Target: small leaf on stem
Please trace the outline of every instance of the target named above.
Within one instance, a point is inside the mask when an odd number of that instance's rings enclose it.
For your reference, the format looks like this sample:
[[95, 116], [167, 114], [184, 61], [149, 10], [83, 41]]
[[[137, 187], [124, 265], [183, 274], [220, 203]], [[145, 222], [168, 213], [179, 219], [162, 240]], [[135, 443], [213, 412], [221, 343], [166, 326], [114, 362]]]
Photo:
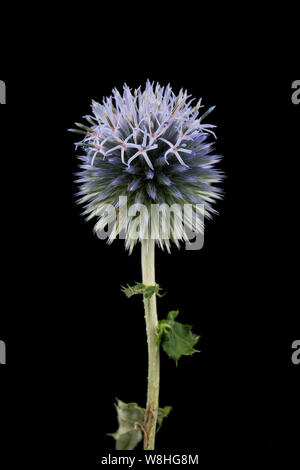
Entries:
[[[142, 439], [142, 432], [144, 428], [145, 413], [145, 409], [139, 406], [135, 403], [129, 403], [127, 404], [118, 399], [117, 400], [116, 408], [119, 427], [117, 431], [113, 433], [109, 433], [108, 435], [113, 437], [116, 442], [116, 450], [133, 450], [139, 443]], [[158, 408], [158, 426], [157, 431], [161, 428], [163, 421], [169, 414], [172, 409], [171, 405], [163, 408]]]
[[169, 357], [173, 358], [177, 365], [180, 357], [184, 355], [191, 355], [196, 352], [198, 352], [194, 347], [200, 337], [192, 333], [192, 326], [180, 323], [174, 320], [178, 315], [179, 311], [171, 311], [168, 315], [167, 319], [159, 321], [157, 332], [157, 344], [160, 344]]
[[148, 286], [142, 283], [137, 283], [133, 286], [131, 286], [127, 285], [127, 287], [121, 286], [121, 291], [129, 298], [133, 296], [134, 295], [141, 294], [145, 296], [145, 298], [150, 298], [155, 294], [160, 297], [161, 297], [165, 294], [160, 294], [161, 289], [158, 284]]
[[116, 442], [116, 450], [133, 450], [138, 444], [142, 439], [142, 432], [140, 428], [143, 424], [144, 420], [144, 416], [145, 410], [141, 408], [135, 403], [131, 403], [127, 404], [117, 399], [116, 407], [119, 427], [117, 431], [108, 435], [112, 436]]
[[172, 407], [170, 406], [166, 406], [163, 408], [159, 408], [158, 411], [158, 423], [157, 432], [158, 432], [162, 425], [164, 418], [166, 418], [169, 414], [172, 409]]

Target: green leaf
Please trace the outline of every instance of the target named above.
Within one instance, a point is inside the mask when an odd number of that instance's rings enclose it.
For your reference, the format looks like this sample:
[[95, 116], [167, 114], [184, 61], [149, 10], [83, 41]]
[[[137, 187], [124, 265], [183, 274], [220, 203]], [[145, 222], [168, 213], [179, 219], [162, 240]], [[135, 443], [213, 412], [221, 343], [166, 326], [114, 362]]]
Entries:
[[138, 444], [142, 439], [142, 432], [139, 426], [143, 426], [145, 410], [137, 405], [136, 403], [131, 403], [127, 404], [117, 399], [116, 407], [118, 419], [119, 428], [115, 433], [107, 434], [114, 438], [116, 442], [116, 450], [133, 450]]
[[163, 408], [159, 408], [158, 411], [158, 415], [157, 419], [158, 423], [157, 432], [158, 432], [162, 425], [164, 418], [166, 418], [169, 414], [172, 409], [172, 407], [170, 406], [166, 406]]
[[164, 296], [163, 295], [159, 293], [161, 289], [158, 284], [153, 285], [149, 286], [145, 285], [142, 283], [137, 283], [133, 286], [126, 285], [128, 286], [126, 287], [122, 286], [121, 289], [124, 294], [129, 298], [133, 296], [134, 295], [141, 294], [145, 296], [145, 298], [150, 298], [155, 294], [160, 297]]
[[179, 313], [179, 311], [170, 311], [168, 314], [167, 320], [171, 321], [175, 320], [175, 317], [176, 319]]
[[175, 321], [179, 313], [178, 311], [171, 311], [168, 315], [167, 319], [159, 321], [157, 332], [157, 343], [160, 344], [169, 357], [173, 358], [177, 364], [181, 356], [187, 355], [191, 355], [196, 352], [198, 352], [194, 347], [200, 337], [193, 334], [191, 330], [192, 326], [184, 324]]
[[[139, 443], [143, 437], [142, 431], [145, 417], [145, 409], [139, 406], [135, 403], [129, 403], [127, 404], [117, 399], [116, 407], [119, 427], [117, 431], [108, 435], [113, 437], [116, 442], [116, 450], [133, 450]], [[157, 432], [161, 428], [163, 421], [169, 414], [172, 408], [171, 406], [166, 406], [163, 408], [159, 408], [157, 422], [158, 420]]]

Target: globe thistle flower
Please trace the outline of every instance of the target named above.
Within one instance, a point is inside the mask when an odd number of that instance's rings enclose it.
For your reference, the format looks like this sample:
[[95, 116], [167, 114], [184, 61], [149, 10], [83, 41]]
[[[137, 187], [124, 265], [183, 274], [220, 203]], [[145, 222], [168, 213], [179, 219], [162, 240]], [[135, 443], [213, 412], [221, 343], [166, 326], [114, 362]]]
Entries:
[[[203, 216], [209, 217], [216, 212], [212, 205], [221, 195], [221, 189], [214, 185], [223, 179], [222, 172], [215, 168], [221, 157], [213, 152], [215, 134], [213, 130], [214, 125], [203, 123], [204, 119], [214, 108], [209, 109], [201, 115], [201, 99], [196, 105], [187, 91], [180, 90], [178, 96], [173, 92], [169, 84], [166, 88], [147, 81], [144, 91], [140, 87], [133, 91], [125, 84], [122, 96], [117, 89], [113, 90], [112, 96], [103, 100], [102, 104], [92, 101], [92, 115], [85, 116], [89, 125], [76, 124], [79, 129], [72, 131], [84, 134], [83, 140], [75, 145], [84, 151], [80, 157], [81, 163], [77, 181], [80, 185], [78, 202], [85, 205], [84, 214], [87, 220], [98, 218], [94, 231], [101, 231], [110, 223], [112, 228], [108, 241], [112, 241], [123, 232], [127, 248], [131, 251], [138, 240], [152, 238], [163, 248], [170, 250], [170, 239], [179, 247], [179, 240], [188, 240], [187, 229], [197, 233], [203, 233]], [[136, 211], [122, 216], [125, 203], [128, 208], [135, 206], [147, 209], [142, 217], [136, 215]], [[151, 211], [151, 207], [156, 204], [160, 207], [159, 211]], [[191, 206], [190, 212], [184, 212], [184, 205]], [[172, 211], [168, 213], [169, 218], [167, 223], [166, 212], [172, 207]]]
[[98, 218], [95, 227], [96, 232], [104, 230], [108, 224], [111, 228], [108, 242], [112, 241], [123, 233], [126, 247], [131, 251], [139, 239], [141, 246], [142, 283], [122, 288], [127, 297], [138, 294], [143, 294], [145, 312], [148, 352], [148, 373], [147, 400], [145, 408], [133, 403], [126, 404], [119, 400], [117, 407], [119, 429], [111, 435], [116, 439], [116, 448], [120, 450], [132, 450], [144, 438], [144, 450], [154, 450], [156, 427], [161, 425], [164, 418], [169, 414], [171, 407], [159, 408], [160, 356], [160, 347], [177, 363], [180, 357], [194, 354], [199, 337], [193, 334], [190, 325], [181, 324], [176, 319], [179, 311], [171, 311], [166, 319], [158, 321], [155, 296], [160, 296], [160, 288], [155, 281], [155, 243], [170, 250], [170, 240], [178, 246], [180, 240], [188, 240], [188, 230], [198, 233], [203, 233], [203, 217], [210, 217], [215, 211], [212, 204], [222, 196], [221, 189], [216, 186], [224, 177], [222, 172], [215, 167], [221, 157], [215, 154], [213, 148], [215, 136], [212, 125], [203, 122], [214, 107], [201, 114], [201, 100], [195, 105], [190, 95], [182, 89], [176, 96], [169, 85], [165, 88], [147, 81], [144, 91], [140, 87], [133, 92], [124, 84], [123, 96], [115, 88], [111, 97], [103, 100], [102, 104], [92, 101], [92, 115], [85, 116], [89, 125], [77, 124], [78, 129], [72, 131], [84, 134], [84, 139], [75, 145], [82, 149], [80, 169], [77, 176], [79, 202], [85, 205], [84, 213], [87, 219]]

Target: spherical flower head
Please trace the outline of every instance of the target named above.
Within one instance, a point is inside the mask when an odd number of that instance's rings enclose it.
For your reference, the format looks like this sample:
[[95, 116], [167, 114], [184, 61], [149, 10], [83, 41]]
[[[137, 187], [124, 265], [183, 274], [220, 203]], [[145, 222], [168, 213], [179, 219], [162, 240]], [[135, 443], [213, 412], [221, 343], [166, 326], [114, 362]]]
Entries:
[[170, 239], [179, 247], [179, 240], [188, 240], [187, 229], [200, 234], [203, 230], [203, 216], [210, 217], [214, 210], [211, 204], [221, 197], [222, 190], [214, 185], [223, 179], [223, 173], [214, 167], [222, 157], [213, 153], [215, 135], [213, 131], [214, 125], [202, 123], [213, 107], [200, 116], [201, 100], [196, 104], [187, 91], [180, 90], [179, 94], [175, 95], [170, 86], [165, 87], [147, 81], [145, 88], [132, 91], [125, 83], [122, 96], [116, 88], [110, 97], [103, 99], [102, 104], [92, 101], [92, 115], [86, 116], [88, 126], [76, 123], [79, 129], [73, 131], [84, 134], [84, 139], [75, 145], [84, 150], [80, 157], [81, 163], [77, 181], [80, 186], [78, 202], [85, 205], [84, 215], [89, 219], [96, 217], [95, 232], [102, 231], [109, 225], [110, 229], [109, 242], [113, 241], [121, 233], [130, 252], [138, 240], [154, 238], [161, 247], [170, 250]]

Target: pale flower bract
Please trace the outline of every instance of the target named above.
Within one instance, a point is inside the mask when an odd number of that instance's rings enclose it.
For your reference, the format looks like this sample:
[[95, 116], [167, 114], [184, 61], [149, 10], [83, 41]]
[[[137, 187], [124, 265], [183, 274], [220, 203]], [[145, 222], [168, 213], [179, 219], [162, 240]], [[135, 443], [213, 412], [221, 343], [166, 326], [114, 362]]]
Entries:
[[[166, 208], [175, 205], [181, 209], [186, 204], [192, 205], [192, 213], [187, 223], [189, 229], [200, 233], [203, 229], [202, 219], [216, 212], [211, 205], [222, 196], [222, 190], [215, 185], [223, 179], [223, 173], [214, 167], [222, 157], [214, 154], [213, 145], [216, 137], [213, 131], [214, 125], [202, 122], [213, 109], [209, 109], [201, 115], [201, 100], [195, 105], [194, 100], [186, 91], [180, 90], [178, 95], [174, 94], [170, 85], [166, 87], [147, 81], [144, 91], [141, 87], [133, 91], [125, 84], [122, 96], [116, 88], [110, 97], [103, 99], [102, 104], [92, 101], [92, 115], [85, 116], [88, 125], [76, 124], [78, 129], [72, 131], [84, 134], [83, 140], [75, 145], [82, 150], [80, 170], [77, 174], [80, 187], [78, 192], [79, 202], [85, 205], [84, 215], [89, 219], [96, 217], [98, 220], [95, 226], [96, 231], [104, 229], [108, 223], [113, 223], [113, 229], [108, 241], [112, 241], [123, 229], [125, 236], [126, 247], [131, 251], [139, 237], [135, 237], [138, 214], [112, 220], [113, 214], [118, 216], [120, 209], [120, 197], [126, 197], [128, 208], [136, 204], [147, 207], [151, 215], [151, 205], [156, 204]], [[141, 218], [140, 234], [156, 233], [155, 238], [160, 247], [170, 249], [170, 239], [178, 246], [178, 240], [186, 240], [185, 226], [182, 222], [183, 214], [180, 210], [170, 214], [170, 224], [168, 233], [164, 226], [163, 213], [152, 212], [152, 216]]]

